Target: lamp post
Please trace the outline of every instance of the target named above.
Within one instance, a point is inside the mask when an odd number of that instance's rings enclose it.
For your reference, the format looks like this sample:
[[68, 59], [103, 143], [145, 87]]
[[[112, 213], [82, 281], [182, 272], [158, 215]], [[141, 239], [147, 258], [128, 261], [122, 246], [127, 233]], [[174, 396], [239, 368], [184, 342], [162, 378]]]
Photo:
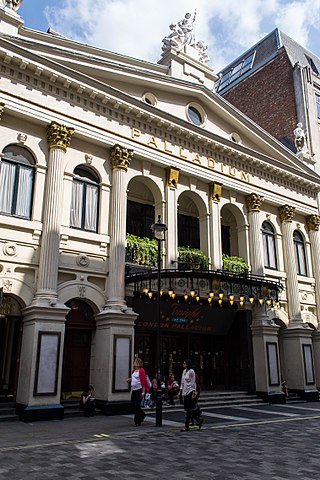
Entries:
[[157, 255], [157, 325], [156, 348], [157, 383], [156, 410], [156, 426], [161, 427], [162, 425], [162, 401], [161, 378], [161, 365], [160, 336], [161, 310], [161, 246], [161, 242], [165, 241], [165, 233], [167, 230], [167, 226], [161, 222], [160, 214], [156, 223], [151, 226], [151, 230], [153, 231], [154, 237], [157, 242], [158, 246]]

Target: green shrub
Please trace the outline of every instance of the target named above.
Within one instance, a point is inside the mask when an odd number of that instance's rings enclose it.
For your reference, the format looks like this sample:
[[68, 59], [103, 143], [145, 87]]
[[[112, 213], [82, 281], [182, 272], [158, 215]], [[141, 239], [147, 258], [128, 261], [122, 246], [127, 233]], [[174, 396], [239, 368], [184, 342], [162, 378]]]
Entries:
[[245, 261], [240, 257], [223, 254], [222, 256], [223, 264], [223, 270], [224, 270], [231, 273], [248, 273], [249, 269], [249, 268]]
[[209, 259], [207, 255], [202, 251], [198, 249], [194, 248], [184, 247], [180, 246], [178, 249], [178, 263], [185, 264], [186, 268], [208, 269], [209, 263]]
[[127, 242], [127, 253], [131, 258], [133, 263], [140, 265], [151, 266], [157, 266], [157, 248], [158, 248], [156, 240], [151, 239], [147, 238], [141, 238], [137, 236], [131, 234], [127, 234], [126, 238]]

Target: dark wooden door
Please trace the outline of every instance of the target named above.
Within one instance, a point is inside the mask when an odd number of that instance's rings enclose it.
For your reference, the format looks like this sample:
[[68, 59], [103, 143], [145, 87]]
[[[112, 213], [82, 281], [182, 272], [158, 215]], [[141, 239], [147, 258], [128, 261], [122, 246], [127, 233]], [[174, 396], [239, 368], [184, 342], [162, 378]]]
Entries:
[[63, 369], [62, 388], [63, 392], [77, 392], [85, 390], [89, 383], [90, 361], [91, 341], [92, 331], [90, 330], [67, 329], [65, 338], [64, 361]]

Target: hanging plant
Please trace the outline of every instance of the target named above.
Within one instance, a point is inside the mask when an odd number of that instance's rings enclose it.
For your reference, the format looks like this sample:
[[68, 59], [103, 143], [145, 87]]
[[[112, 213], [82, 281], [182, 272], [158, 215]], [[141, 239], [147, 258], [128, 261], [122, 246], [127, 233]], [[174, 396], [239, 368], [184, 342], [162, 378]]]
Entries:
[[223, 270], [227, 272], [234, 273], [248, 273], [249, 271], [249, 267], [244, 260], [240, 257], [223, 254], [222, 256], [223, 264]]
[[149, 266], [156, 266], [157, 262], [157, 243], [155, 240], [144, 237], [144, 238], [139, 237], [131, 234], [127, 234], [126, 237], [127, 245], [126, 249], [127, 255], [133, 263], [140, 265]]
[[178, 263], [185, 268], [196, 269], [208, 269], [209, 263], [209, 259], [207, 255], [202, 251], [198, 249], [194, 248], [184, 247], [180, 246], [178, 249]]

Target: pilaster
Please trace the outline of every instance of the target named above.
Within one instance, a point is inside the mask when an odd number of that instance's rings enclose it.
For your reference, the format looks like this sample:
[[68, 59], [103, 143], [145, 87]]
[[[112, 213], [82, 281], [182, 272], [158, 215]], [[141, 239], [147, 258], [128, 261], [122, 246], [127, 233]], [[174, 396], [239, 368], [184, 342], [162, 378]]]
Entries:
[[282, 224], [283, 242], [284, 262], [287, 275], [287, 289], [288, 311], [290, 322], [290, 324], [302, 324], [301, 310], [299, 296], [299, 291], [296, 267], [296, 261], [294, 251], [292, 222], [295, 212], [295, 208], [288, 205], [279, 208], [280, 219]]
[[260, 209], [264, 201], [264, 197], [254, 193], [252, 193], [246, 197], [246, 203], [248, 212], [249, 230], [249, 241], [250, 255], [251, 273], [258, 275], [263, 275], [264, 269], [263, 257], [262, 252], [262, 244], [260, 222]]
[[307, 217], [307, 224], [309, 232], [310, 243], [311, 249], [311, 256], [313, 272], [313, 275], [315, 279], [315, 288], [316, 310], [317, 312], [318, 326], [320, 322], [320, 261], [319, 263], [320, 255], [320, 235], [319, 231], [320, 219], [320, 215], [312, 215]]
[[211, 215], [209, 228], [210, 236], [210, 241], [211, 259], [212, 269], [216, 270], [222, 269], [222, 254], [221, 231], [221, 214], [220, 201], [222, 190], [222, 184], [217, 182], [210, 183], [210, 207]]
[[126, 173], [133, 156], [133, 150], [124, 147], [116, 143], [110, 150], [110, 159], [112, 167], [112, 186], [110, 200], [110, 245], [109, 268], [108, 291], [108, 299], [106, 304], [106, 308], [117, 309], [121, 310], [126, 309], [125, 294], [125, 253], [126, 231], [126, 211], [127, 207], [126, 196], [127, 182], [126, 177]]
[[167, 242], [166, 240], [167, 262], [167, 268], [172, 268], [172, 262], [177, 262], [178, 244], [178, 223], [177, 225], [178, 211], [177, 194], [179, 175], [179, 169], [172, 167], [168, 167], [166, 171], [166, 224], [168, 228], [166, 234]]

